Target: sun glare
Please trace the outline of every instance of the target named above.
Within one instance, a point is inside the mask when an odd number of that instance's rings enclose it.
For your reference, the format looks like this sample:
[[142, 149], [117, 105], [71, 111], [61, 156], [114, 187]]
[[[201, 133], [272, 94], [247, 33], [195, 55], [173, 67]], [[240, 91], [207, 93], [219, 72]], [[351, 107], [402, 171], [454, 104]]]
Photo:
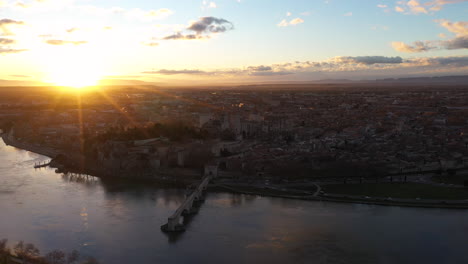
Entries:
[[99, 81], [102, 77], [100, 75], [94, 72], [86, 70], [82, 70], [76, 71], [72, 69], [64, 69], [55, 72], [51, 74], [50, 78], [50, 82], [56, 86], [67, 87], [78, 89], [80, 89], [91, 86], [96, 86]]
[[58, 54], [53, 57], [48, 59], [45, 63], [45, 72], [44, 81], [52, 84], [56, 86], [80, 89], [92, 86], [96, 86], [103, 77], [103, 67], [100, 60], [95, 56], [89, 56], [93, 53], [81, 52], [76, 52], [74, 53], [70, 52], [65, 54], [58, 55]]

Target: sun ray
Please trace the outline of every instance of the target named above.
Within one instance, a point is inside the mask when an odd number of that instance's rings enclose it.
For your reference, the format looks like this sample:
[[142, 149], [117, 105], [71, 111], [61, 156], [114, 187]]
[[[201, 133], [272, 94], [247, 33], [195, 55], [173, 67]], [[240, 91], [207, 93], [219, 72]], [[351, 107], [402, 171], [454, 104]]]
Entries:
[[[102, 90], [98, 90], [98, 93], [106, 100], [118, 111], [125, 117], [130, 124], [136, 128], [140, 127], [139, 126], [138, 124], [127, 112], [123, 111], [121, 106], [117, 103], [109, 96]], [[141, 130], [141, 131], [146, 137], [150, 137], [145, 130]]]
[[85, 164], [83, 153], [84, 153], [84, 128], [83, 119], [82, 104], [82, 100], [81, 93], [77, 93], [76, 95], [78, 110], [78, 120], [79, 128], [80, 152], [80, 162], [81, 168], [84, 168]]

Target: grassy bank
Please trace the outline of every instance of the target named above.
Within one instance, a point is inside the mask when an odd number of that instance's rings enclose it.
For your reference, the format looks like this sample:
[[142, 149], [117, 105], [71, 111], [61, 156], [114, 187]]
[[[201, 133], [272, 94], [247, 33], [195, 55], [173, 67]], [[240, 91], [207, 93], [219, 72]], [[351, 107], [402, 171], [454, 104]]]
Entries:
[[368, 183], [364, 184], [341, 184], [327, 185], [322, 188], [325, 193], [342, 194], [349, 195], [377, 197], [387, 197], [407, 199], [414, 199], [418, 198], [423, 199], [448, 200], [463, 200], [468, 199], [468, 189], [436, 186], [424, 184], [414, 183]]
[[465, 181], [468, 181], [468, 174], [466, 171], [462, 174], [458, 173], [460, 174], [445, 176], [434, 176], [432, 179], [437, 182], [449, 184], [464, 185]]

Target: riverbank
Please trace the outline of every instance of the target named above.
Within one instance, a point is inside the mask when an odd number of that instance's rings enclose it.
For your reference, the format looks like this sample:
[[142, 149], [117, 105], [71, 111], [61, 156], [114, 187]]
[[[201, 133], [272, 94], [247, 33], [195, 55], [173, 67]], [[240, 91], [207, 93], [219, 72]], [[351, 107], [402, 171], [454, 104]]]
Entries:
[[2, 133], [0, 136], [4, 142], [7, 146], [12, 146], [16, 148], [36, 153], [53, 159], [54, 158], [56, 157], [61, 153], [57, 150], [49, 147], [34, 145], [27, 143], [19, 141], [11, 137], [6, 133]]
[[[361, 195], [355, 195], [352, 193], [325, 193], [321, 193], [315, 188], [306, 189], [300, 188], [301, 189], [288, 188], [287, 185], [270, 186], [266, 186], [243, 184], [236, 184], [232, 185], [223, 183], [210, 185], [210, 189], [216, 191], [225, 191], [250, 195], [254, 195], [283, 198], [316, 201], [323, 201], [349, 203], [370, 204], [390, 206], [420, 207], [437, 208], [468, 209], [468, 200], [442, 199], [432, 199], [416, 198], [412, 199], [394, 198], [387, 195], [374, 195], [365, 194]], [[172, 177], [175, 172], [170, 173], [166, 172], [159, 177], [143, 177], [141, 178], [117, 177], [121, 179], [130, 180], [148, 181], [166, 186], [183, 188], [195, 182], [197, 179], [189, 179], [185, 177]], [[57, 157], [60, 153], [58, 150], [42, 146], [31, 145], [11, 138], [5, 133], [0, 135], [6, 145], [32, 152], [52, 158]], [[98, 177], [105, 179], [110, 179], [104, 173], [100, 173], [96, 170], [80, 170], [75, 168], [71, 168], [59, 163], [60, 170], [92, 175]]]
[[[92, 166], [88, 163], [85, 165], [71, 161], [64, 157], [70, 156], [70, 153], [63, 153], [59, 150], [43, 146], [39, 146], [16, 140], [7, 133], [2, 133], [0, 136], [4, 143], [8, 146], [23, 150], [28, 151], [51, 158], [50, 167], [55, 168], [57, 173], [65, 173], [84, 174], [105, 179], [118, 179], [126, 181], [149, 182], [164, 186], [183, 188], [198, 181], [202, 176], [201, 172], [194, 170], [175, 168], [162, 170], [152, 176], [145, 175], [139, 172], [135, 172], [127, 175], [121, 175], [115, 176], [115, 174], [110, 175], [109, 169], [93, 165]], [[76, 160], [84, 161], [85, 157], [80, 157]]]
[[[226, 184], [218, 185], [214, 185], [210, 186], [210, 189], [216, 191], [225, 191], [242, 194], [292, 199], [329, 202], [364, 204], [369, 204], [387, 206], [413, 207], [428, 208], [459, 209], [468, 209], [468, 199], [445, 199], [401, 198], [385, 196], [354, 195], [343, 193], [327, 193], [322, 191], [318, 193], [313, 194], [313, 190], [301, 194], [296, 190], [289, 190], [286, 188], [281, 188], [281, 192], [277, 192], [279, 187], [273, 188], [270, 186], [259, 187], [261, 186], [252, 187], [239, 185], [232, 185]], [[348, 187], [352, 185], [349, 183]]]

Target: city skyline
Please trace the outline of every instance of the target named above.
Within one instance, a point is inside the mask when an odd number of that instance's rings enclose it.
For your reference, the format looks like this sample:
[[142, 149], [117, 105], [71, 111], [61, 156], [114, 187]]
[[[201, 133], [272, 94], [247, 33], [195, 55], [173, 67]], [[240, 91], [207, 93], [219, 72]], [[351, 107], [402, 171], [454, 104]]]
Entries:
[[70, 86], [94, 85], [102, 79], [143, 81], [153, 83], [223, 83], [311, 81], [325, 79], [369, 79], [399, 77], [456, 75], [467, 73], [468, 68], [468, 22], [465, 17], [468, 12], [468, 0], [397, 1], [346, 1], [342, 0], [314, 1], [221, 0], [213, 1], [108, 1], [52, 0], [10, 1], [0, 1], [0, 42], [1, 66], [0, 80], [12, 80]]

